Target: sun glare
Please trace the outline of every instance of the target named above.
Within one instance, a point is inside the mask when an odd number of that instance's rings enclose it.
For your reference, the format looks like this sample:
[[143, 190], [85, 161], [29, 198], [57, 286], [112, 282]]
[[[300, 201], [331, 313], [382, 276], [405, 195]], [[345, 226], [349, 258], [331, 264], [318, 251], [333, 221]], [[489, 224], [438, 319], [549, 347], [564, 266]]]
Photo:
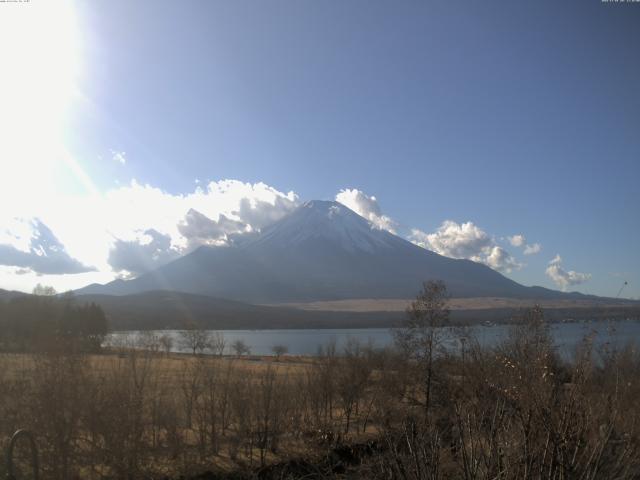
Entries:
[[2, 73], [0, 87], [0, 160], [8, 173], [0, 184], [5, 189], [24, 188], [23, 181], [29, 181], [29, 186], [33, 188], [35, 182], [44, 188], [55, 169], [63, 159], [62, 133], [70, 104], [75, 92], [76, 80], [79, 72], [78, 31], [72, 2], [64, 0], [33, 0], [27, 3], [4, 3], [0, 17], [0, 57], [2, 61]]

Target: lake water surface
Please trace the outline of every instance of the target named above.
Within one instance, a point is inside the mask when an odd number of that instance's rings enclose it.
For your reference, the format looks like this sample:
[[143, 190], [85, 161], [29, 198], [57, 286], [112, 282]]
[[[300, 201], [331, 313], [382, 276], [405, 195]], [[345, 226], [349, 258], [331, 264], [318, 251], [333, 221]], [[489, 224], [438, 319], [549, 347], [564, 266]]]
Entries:
[[[228, 353], [232, 353], [230, 346], [234, 341], [241, 339], [250, 347], [252, 355], [271, 355], [273, 345], [285, 345], [291, 355], [316, 355], [320, 346], [325, 347], [334, 341], [340, 350], [351, 337], [366, 343], [370, 342], [377, 347], [384, 347], [393, 343], [393, 334], [391, 329], [291, 329], [269, 330], [219, 330], [226, 342]], [[632, 341], [640, 341], [640, 322], [632, 321], [600, 321], [551, 324], [551, 331], [556, 345], [562, 354], [571, 354], [579, 343], [588, 335], [593, 334], [595, 344], [601, 346], [605, 344], [621, 347]], [[125, 343], [134, 345], [144, 336], [156, 336], [167, 335], [172, 338], [172, 352], [189, 352], [182, 344], [179, 331], [175, 330], [141, 332], [135, 331], [111, 333], [106, 343], [113, 345]], [[489, 346], [495, 344], [508, 335], [509, 325], [470, 326], [468, 330], [482, 345]], [[458, 348], [459, 343], [452, 336], [448, 343], [451, 348]]]

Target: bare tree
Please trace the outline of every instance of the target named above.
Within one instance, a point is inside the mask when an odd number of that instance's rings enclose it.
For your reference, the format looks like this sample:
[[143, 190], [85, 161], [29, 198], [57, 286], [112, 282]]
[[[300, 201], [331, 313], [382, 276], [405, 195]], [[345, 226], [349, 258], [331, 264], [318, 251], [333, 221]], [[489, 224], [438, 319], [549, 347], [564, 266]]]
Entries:
[[276, 356], [276, 360], [279, 360], [282, 355], [286, 355], [289, 351], [287, 346], [285, 345], [273, 345], [271, 349], [272, 353]]
[[142, 331], [138, 336], [136, 340], [136, 344], [138, 348], [152, 352], [157, 352], [160, 348], [160, 342], [159, 337], [150, 331]]
[[42, 296], [53, 296], [57, 295], [57, 291], [51, 286], [49, 286], [43, 285], [39, 283], [33, 288], [32, 293], [33, 295]]
[[226, 340], [222, 332], [215, 332], [211, 334], [210, 343], [210, 347], [214, 354], [221, 356], [223, 355], [226, 347]]
[[423, 289], [407, 309], [407, 317], [402, 328], [398, 329], [395, 333], [395, 342], [410, 359], [414, 360], [422, 372], [424, 382], [425, 410], [428, 414], [431, 401], [431, 394], [433, 374], [433, 365], [434, 353], [441, 344], [442, 338], [441, 328], [449, 323], [448, 294], [444, 282], [434, 280], [423, 283]]
[[336, 376], [337, 383], [336, 387], [344, 415], [345, 421], [344, 433], [348, 434], [354, 412], [357, 413], [359, 404], [364, 394], [372, 371], [371, 364], [366, 357], [365, 352], [358, 340], [354, 338], [350, 338], [345, 346], [342, 359], [341, 364]]
[[167, 355], [171, 352], [173, 345], [173, 339], [170, 335], [166, 334], [162, 334], [159, 339], [159, 342], [162, 348]]
[[182, 347], [191, 351], [193, 355], [202, 354], [206, 349], [210, 348], [212, 341], [210, 332], [199, 327], [192, 323], [187, 323], [184, 330], [179, 331], [180, 341]]
[[236, 339], [231, 345], [232, 349], [233, 349], [237, 356], [248, 355], [252, 352], [249, 346], [241, 339]]

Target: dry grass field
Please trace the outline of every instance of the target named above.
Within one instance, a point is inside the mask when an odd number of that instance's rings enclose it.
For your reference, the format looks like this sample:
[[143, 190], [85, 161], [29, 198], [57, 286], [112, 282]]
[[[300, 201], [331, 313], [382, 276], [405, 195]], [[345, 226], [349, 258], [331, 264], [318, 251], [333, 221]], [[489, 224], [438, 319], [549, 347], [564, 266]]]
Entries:
[[[600, 300], [586, 299], [538, 300], [495, 297], [475, 297], [471, 298], [450, 298], [449, 305], [450, 310], [475, 310], [509, 308], [517, 309], [530, 307], [534, 303], [546, 309], [557, 308], [583, 308], [588, 309], [596, 307], [618, 307], [628, 305], [633, 302], [625, 301], [617, 301], [613, 299], [604, 299]], [[302, 310], [315, 311], [371, 312], [404, 312], [410, 304], [413, 299], [347, 299], [343, 300], [320, 301], [303, 303], [281, 303], [276, 306], [297, 308]]]
[[[74, 353], [56, 344], [41, 352], [0, 354], [0, 435], [4, 440], [20, 427], [36, 433], [44, 480], [108, 480], [213, 478], [312, 479], [353, 478], [460, 479], [632, 479], [640, 477], [640, 354], [635, 346], [595, 351], [588, 336], [571, 361], [556, 356], [546, 325], [537, 309], [511, 330], [509, 337], [494, 347], [482, 347], [468, 337], [462, 355], [440, 351], [439, 331], [422, 326], [412, 332], [421, 341], [391, 350], [376, 350], [353, 340], [341, 352], [329, 346], [316, 357], [241, 357], [169, 354], [125, 347], [98, 354]], [[356, 450], [369, 452], [349, 465], [338, 458], [336, 452], [346, 450], [353, 459]]]
[[189, 475], [208, 470], [221, 472], [242, 471], [295, 457], [313, 458], [333, 440], [334, 430], [352, 441], [368, 438], [376, 432], [372, 425], [358, 425], [359, 412], [350, 417], [351, 426], [345, 430], [343, 412], [335, 391], [321, 406], [320, 396], [314, 399], [319, 384], [338, 382], [337, 356], [324, 374], [320, 373], [317, 360], [309, 357], [244, 357], [158, 353], [124, 349], [92, 355], [70, 355], [63, 352], [0, 354], [0, 433], [5, 440], [18, 428], [26, 428], [36, 433], [44, 469], [44, 478], [63, 479], [144, 478]]

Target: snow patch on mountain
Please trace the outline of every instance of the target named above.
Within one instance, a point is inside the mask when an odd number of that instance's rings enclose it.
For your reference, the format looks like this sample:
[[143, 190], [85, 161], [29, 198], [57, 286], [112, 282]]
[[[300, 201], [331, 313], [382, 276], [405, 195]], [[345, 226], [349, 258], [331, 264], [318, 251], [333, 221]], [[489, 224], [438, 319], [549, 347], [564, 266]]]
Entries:
[[379, 229], [373, 224], [340, 203], [332, 201], [319, 201], [315, 200], [306, 202], [296, 211], [263, 231], [262, 235], [254, 241], [247, 244], [253, 246], [271, 246], [285, 249], [318, 240], [322, 240], [349, 252], [363, 251], [369, 253], [373, 253], [380, 249], [386, 249], [393, 248], [396, 243], [396, 237], [385, 231]]

